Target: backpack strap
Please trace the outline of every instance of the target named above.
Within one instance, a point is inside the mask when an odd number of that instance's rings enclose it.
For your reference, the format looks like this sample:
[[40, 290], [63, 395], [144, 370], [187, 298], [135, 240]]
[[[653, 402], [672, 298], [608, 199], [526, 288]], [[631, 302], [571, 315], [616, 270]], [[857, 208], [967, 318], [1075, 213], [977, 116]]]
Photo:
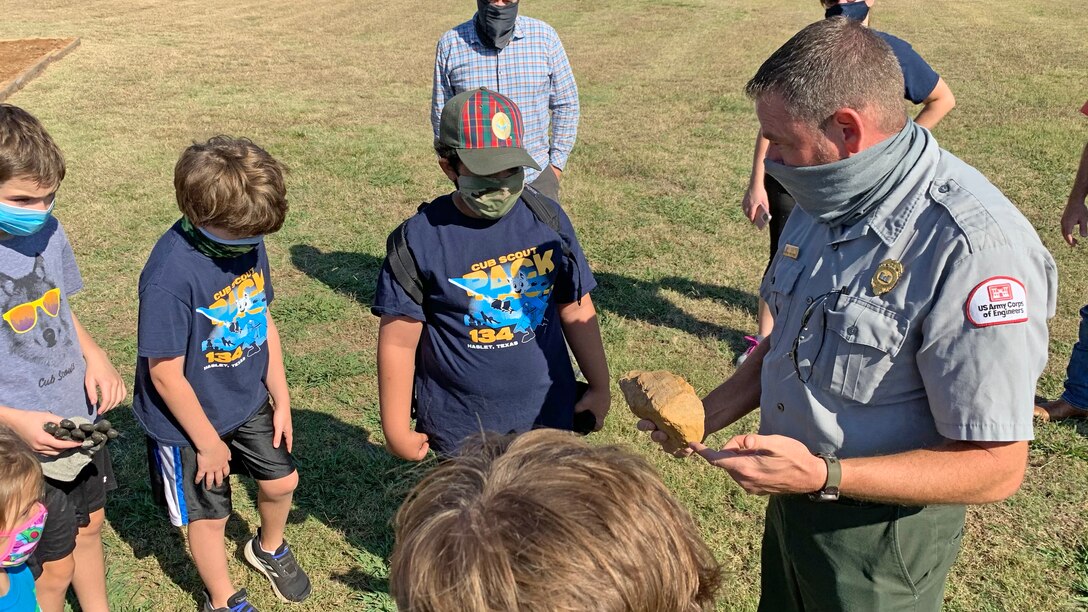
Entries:
[[[566, 239], [560, 231], [560, 219], [558, 211], [558, 204], [545, 197], [534, 188], [527, 185], [523, 191], [522, 198], [535, 217], [559, 235], [564, 261], [574, 262], [573, 254]], [[580, 278], [575, 279], [576, 287], [577, 303], [581, 303], [581, 285]]]
[[526, 186], [523, 191], [522, 198], [530, 210], [538, 220], [560, 235], [561, 243], [564, 257], [571, 258], [572, 254], [566, 240], [560, 231], [560, 223], [556, 205], [546, 198], [531, 186]]
[[[386, 240], [387, 256], [391, 271], [396, 281], [416, 304], [422, 304], [424, 295], [423, 290], [423, 285], [415, 259], [407, 245], [406, 230], [407, 220], [392, 231]], [[417, 209], [417, 213], [422, 211], [431, 203], [423, 201]]]
[[393, 230], [386, 240], [387, 258], [392, 273], [397, 282], [416, 304], [423, 304], [423, 286], [415, 260], [408, 247], [406, 237], [406, 221]]

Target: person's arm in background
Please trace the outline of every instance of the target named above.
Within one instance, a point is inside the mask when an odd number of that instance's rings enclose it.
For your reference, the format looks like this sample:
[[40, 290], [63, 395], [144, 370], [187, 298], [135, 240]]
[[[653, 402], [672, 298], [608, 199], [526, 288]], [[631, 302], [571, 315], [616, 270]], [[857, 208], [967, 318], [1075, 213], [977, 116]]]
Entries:
[[429, 449], [428, 435], [413, 431], [411, 424], [411, 413], [415, 366], [415, 357], [423, 328], [423, 322], [406, 317], [382, 315], [380, 321], [377, 355], [380, 413], [382, 427], [388, 449], [395, 455], [407, 460], [420, 461], [426, 456]]
[[768, 197], [765, 185], [765, 171], [764, 162], [770, 142], [763, 137], [761, 132], [757, 132], [752, 169], [748, 188], [742, 200], [742, 206], [745, 216], [759, 229], [763, 229], [769, 219], [770, 210]]
[[436, 53], [433, 78], [431, 120], [434, 135], [437, 139], [439, 130], [441, 111], [447, 100], [455, 94], [450, 83], [446, 61], [448, 56], [443, 46], [441, 39], [436, 46]]
[[553, 30], [549, 46], [549, 59], [551, 79], [549, 106], [551, 113], [551, 141], [549, 155], [549, 160], [553, 170], [558, 178], [566, 167], [566, 163], [575, 143], [580, 111], [577, 87], [568, 58], [557, 34]]
[[602, 428], [610, 408], [610, 377], [596, 311], [589, 293], [582, 296], [581, 301], [558, 305], [558, 310], [565, 338], [589, 386], [587, 390], [575, 407], [576, 412], [591, 410], [596, 418], [595, 432]]
[[1086, 198], [1088, 198], [1088, 143], [1083, 150], [1077, 174], [1064, 211], [1061, 218], [1061, 228], [1063, 237], [1070, 246], [1076, 246], [1078, 242], [1074, 229], [1079, 226], [1079, 235], [1083, 238], [1088, 237], [1088, 206], [1086, 206]]
[[956, 102], [955, 97], [947, 84], [942, 78], [938, 78], [937, 84], [926, 98], [922, 101], [923, 109], [915, 118], [916, 123], [932, 131], [943, 117], [955, 107]]

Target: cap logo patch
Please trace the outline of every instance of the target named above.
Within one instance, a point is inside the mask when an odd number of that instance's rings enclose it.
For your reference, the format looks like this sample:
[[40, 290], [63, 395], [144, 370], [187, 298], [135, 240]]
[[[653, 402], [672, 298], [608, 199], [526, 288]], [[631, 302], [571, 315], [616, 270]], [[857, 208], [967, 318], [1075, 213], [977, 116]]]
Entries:
[[505, 140], [509, 139], [511, 131], [511, 122], [509, 117], [504, 112], [500, 111], [491, 117], [491, 128], [494, 135], [498, 140]]
[[1012, 277], [998, 276], [989, 278], [976, 285], [967, 298], [965, 310], [968, 321], [978, 327], [1020, 323], [1028, 321], [1026, 289], [1022, 282]]

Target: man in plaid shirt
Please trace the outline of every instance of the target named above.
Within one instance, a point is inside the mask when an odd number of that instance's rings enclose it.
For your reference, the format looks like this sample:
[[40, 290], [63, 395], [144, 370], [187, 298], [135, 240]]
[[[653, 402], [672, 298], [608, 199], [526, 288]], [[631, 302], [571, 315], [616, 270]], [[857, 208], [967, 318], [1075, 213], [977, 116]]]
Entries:
[[526, 168], [526, 182], [551, 199], [558, 201], [560, 176], [575, 142], [579, 112], [577, 87], [561, 41], [553, 28], [540, 20], [517, 15], [519, 2], [515, 0], [477, 0], [478, 11], [472, 19], [446, 32], [437, 43], [432, 99], [431, 125], [437, 138], [442, 107], [448, 99], [461, 92], [483, 87], [508, 96], [522, 111], [525, 128], [525, 147], [543, 171]]

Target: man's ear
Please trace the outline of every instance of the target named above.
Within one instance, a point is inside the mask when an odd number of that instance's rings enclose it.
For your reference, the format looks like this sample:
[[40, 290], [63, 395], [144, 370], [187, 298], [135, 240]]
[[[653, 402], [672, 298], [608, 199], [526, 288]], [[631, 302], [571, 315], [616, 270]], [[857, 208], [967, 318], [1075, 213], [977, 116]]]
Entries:
[[869, 136], [868, 129], [861, 116], [856, 110], [849, 108], [842, 108], [835, 112], [829, 120], [828, 128], [825, 132], [838, 148], [841, 154], [848, 156], [856, 154], [865, 148], [866, 137]]
[[448, 159], [439, 157], [438, 161], [440, 168], [450, 181], [456, 184], [458, 175], [457, 171], [449, 161]]

